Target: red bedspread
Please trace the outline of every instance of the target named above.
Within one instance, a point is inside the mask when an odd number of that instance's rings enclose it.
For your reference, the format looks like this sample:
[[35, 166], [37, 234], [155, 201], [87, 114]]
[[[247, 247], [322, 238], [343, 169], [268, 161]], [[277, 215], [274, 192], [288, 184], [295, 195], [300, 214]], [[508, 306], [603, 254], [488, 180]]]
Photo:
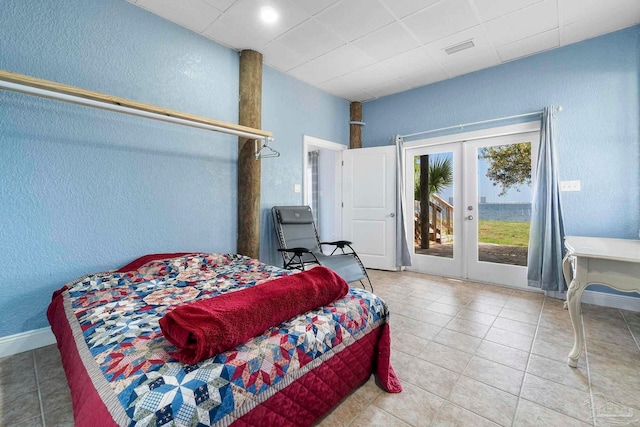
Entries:
[[364, 383], [372, 373], [377, 373], [381, 385], [386, 391], [397, 392], [401, 390], [389, 362], [388, 312], [383, 302], [374, 295], [361, 289], [351, 289], [346, 296], [322, 308], [308, 312], [269, 329], [259, 336], [194, 365], [182, 364], [169, 355], [175, 349], [163, 336], [157, 321], [168, 311], [183, 301], [217, 298], [226, 293], [262, 285], [271, 278], [287, 275], [285, 271], [239, 256], [192, 254], [187, 256], [146, 263], [133, 271], [104, 273], [84, 277], [73, 282], [54, 296], [47, 314], [57, 339], [71, 391], [76, 426], [129, 425], [175, 425], [304, 426], [311, 425], [355, 388]]

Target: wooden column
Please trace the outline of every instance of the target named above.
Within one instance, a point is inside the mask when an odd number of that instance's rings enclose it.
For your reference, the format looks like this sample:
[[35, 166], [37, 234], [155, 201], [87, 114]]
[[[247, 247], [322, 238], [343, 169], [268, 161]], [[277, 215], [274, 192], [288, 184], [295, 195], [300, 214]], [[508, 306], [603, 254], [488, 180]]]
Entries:
[[[260, 201], [261, 161], [255, 159], [255, 142], [239, 136], [238, 147], [238, 224], [237, 253], [254, 258], [259, 258], [260, 228]], [[244, 50], [240, 53], [239, 76], [239, 124], [259, 129], [261, 128], [262, 63], [262, 54], [252, 50]]]
[[429, 249], [430, 237], [429, 204], [430, 195], [429, 188], [429, 155], [422, 155], [420, 158], [420, 211], [421, 241], [421, 249]]
[[[362, 124], [350, 124], [350, 149], [358, 148], [362, 148]], [[362, 104], [359, 102], [350, 102], [350, 121], [362, 122]]]

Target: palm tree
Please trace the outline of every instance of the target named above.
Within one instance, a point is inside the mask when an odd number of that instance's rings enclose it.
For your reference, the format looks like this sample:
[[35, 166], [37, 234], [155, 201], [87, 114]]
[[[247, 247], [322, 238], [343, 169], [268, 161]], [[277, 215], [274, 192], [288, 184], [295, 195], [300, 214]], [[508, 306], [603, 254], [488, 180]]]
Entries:
[[[429, 200], [431, 195], [439, 193], [453, 183], [453, 167], [451, 157], [442, 155], [430, 156], [426, 156], [416, 157], [414, 168], [414, 200], [420, 200], [420, 214], [416, 226], [416, 230], [420, 229], [421, 241], [420, 247], [424, 249], [429, 249], [429, 235], [430, 231], [429, 210]], [[421, 163], [428, 164], [427, 170], [422, 170]], [[420, 184], [425, 180], [429, 181], [427, 187]]]

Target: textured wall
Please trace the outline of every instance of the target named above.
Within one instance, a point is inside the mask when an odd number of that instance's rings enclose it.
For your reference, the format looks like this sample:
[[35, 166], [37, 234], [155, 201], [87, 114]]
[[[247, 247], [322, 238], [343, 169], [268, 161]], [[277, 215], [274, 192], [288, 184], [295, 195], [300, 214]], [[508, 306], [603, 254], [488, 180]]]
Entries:
[[557, 115], [556, 134], [561, 180], [581, 180], [581, 192], [562, 192], [567, 234], [627, 238], [637, 238], [640, 227], [640, 90], [640, 25], [621, 31], [449, 80], [373, 101], [364, 104], [364, 146], [387, 145], [394, 134], [406, 134], [453, 125], [536, 111], [551, 104], [564, 106], [564, 110]]
[[[0, 96], [0, 267], [0, 337], [47, 326], [45, 311], [53, 291], [74, 278], [87, 273], [115, 268], [145, 253], [181, 251], [236, 251], [236, 204], [237, 138], [1, 91]], [[237, 53], [121, 0], [100, 1], [62, 0], [42, 2], [34, 0], [0, 0], [0, 68], [230, 122], [238, 122], [238, 60]], [[348, 139], [348, 103], [265, 68], [263, 107], [263, 127], [274, 132], [282, 158], [263, 162], [263, 205], [300, 202], [300, 195], [293, 193], [293, 182], [301, 182], [302, 133], [344, 142]]]

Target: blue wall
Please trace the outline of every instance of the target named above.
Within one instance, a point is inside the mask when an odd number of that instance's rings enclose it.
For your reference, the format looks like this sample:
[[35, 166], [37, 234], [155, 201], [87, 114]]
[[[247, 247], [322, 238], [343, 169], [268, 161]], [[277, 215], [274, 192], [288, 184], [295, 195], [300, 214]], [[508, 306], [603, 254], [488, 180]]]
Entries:
[[[0, 337], [47, 326], [45, 311], [53, 291], [79, 275], [115, 268], [145, 253], [181, 251], [235, 252], [237, 227], [237, 138], [13, 93], [0, 90], [0, 296]], [[148, 103], [231, 122], [238, 122], [238, 57], [237, 53], [128, 3], [116, 0], [96, 2], [77, 0], [35, 1], [0, 1], [0, 68]], [[348, 141], [348, 103], [265, 67], [263, 85], [263, 128], [275, 132], [275, 145], [283, 157], [263, 161], [262, 206], [301, 203], [301, 194], [293, 193], [293, 185], [302, 181], [302, 134], [306, 134], [343, 143]], [[272, 228], [263, 229], [263, 260], [271, 259]]]
[[621, 31], [456, 78], [430, 85], [363, 104], [364, 130], [364, 146], [387, 145], [394, 134], [407, 134], [454, 125], [537, 111], [550, 104], [563, 106], [564, 110], [558, 114], [555, 127], [561, 180], [581, 180], [581, 192], [562, 192], [567, 235], [603, 236], [619, 238], [637, 238], [640, 227], [640, 25]]

